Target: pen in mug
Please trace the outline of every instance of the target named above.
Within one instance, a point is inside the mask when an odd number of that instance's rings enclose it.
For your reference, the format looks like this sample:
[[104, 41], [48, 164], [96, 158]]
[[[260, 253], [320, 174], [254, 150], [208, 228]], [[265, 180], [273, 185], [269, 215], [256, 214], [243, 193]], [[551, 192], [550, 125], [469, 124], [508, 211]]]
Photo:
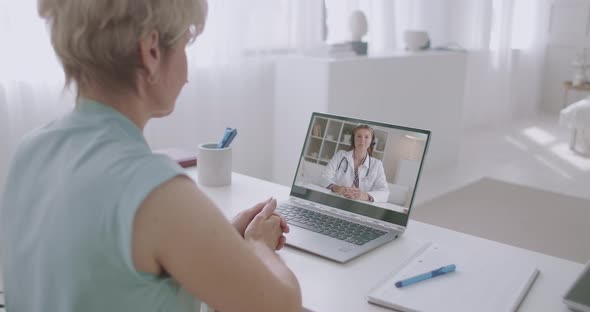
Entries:
[[229, 147], [229, 146], [234, 139], [237, 135], [237, 129], [235, 128], [233, 129], [232, 129], [228, 138], [225, 143], [222, 147], [223, 148]]
[[432, 271], [421, 274], [405, 279], [399, 281], [394, 284], [398, 288], [404, 287], [422, 281], [438, 276], [453, 272], [457, 269], [454, 263], [437, 269]]
[[218, 144], [217, 147], [219, 148], [223, 148], [231, 133], [231, 130], [233, 130], [229, 127], [228, 126], [225, 130], [221, 140]]

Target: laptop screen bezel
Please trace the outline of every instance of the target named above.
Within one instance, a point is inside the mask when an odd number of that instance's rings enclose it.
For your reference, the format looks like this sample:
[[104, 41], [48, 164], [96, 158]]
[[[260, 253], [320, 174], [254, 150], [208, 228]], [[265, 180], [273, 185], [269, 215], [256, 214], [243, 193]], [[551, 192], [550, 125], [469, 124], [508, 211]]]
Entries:
[[[418, 186], [429, 144], [431, 135], [431, 130], [421, 129], [375, 121], [329, 114], [325, 113], [313, 112], [311, 116], [294, 176], [290, 194], [291, 196], [328, 206], [337, 209], [353, 213], [388, 223], [405, 227], [407, 225], [414, 201], [417, 187]], [[420, 133], [426, 135], [426, 140], [424, 149], [420, 163], [415, 185], [414, 185], [407, 213], [400, 212], [378, 207], [371, 204], [352, 200], [306, 188], [296, 185], [297, 178], [311, 131], [312, 124], [316, 117], [333, 118], [346, 122], [365, 124], [371, 126], [404, 131]]]

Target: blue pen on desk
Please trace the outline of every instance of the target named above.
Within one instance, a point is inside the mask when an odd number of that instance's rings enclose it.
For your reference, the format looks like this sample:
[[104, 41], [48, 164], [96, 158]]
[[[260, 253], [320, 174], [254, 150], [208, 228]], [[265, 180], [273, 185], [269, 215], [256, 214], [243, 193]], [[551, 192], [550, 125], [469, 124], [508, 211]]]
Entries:
[[398, 288], [404, 287], [412, 284], [432, 278], [438, 276], [453, 272], [457, 269], [454, 263], [453, 264], [442, 267], [435, 270], [418, 275], [396, 282], [395, 285]]

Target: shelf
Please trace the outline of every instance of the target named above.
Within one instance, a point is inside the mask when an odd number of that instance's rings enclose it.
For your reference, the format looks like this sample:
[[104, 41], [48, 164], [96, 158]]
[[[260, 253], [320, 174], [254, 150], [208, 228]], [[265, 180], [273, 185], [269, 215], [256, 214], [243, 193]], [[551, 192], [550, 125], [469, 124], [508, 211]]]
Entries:
[[342, 136], [345, 136], [343, 135], [348, 134], [352, 136], [352, 132], [356, 126], [359, 124], [349, 123], [348, 122], [343, 124], [342, 132]]
[[385, 148], [386, 142], [387, 144], [388, 133], [385, 131], [378, 128], [376, 128], [375, 131], [375, 137], [377, 141], [376, 143], [377, 143], [374, 150], [383, 152]]
[[308, 157], [313, 157], [312, 154], [314, 154], [314, 153], [319, 156], [321, 147], [322, 146], [322, 142], [321, 138], [313, 137], [311, 137], [306, 144], [304, 155]]
[[334, 155], [336, 151], [336, 142], [332, 142], [330, 141], [324, 140], [320, 153], [320, 158], [330, 160]]
[[334, 142], [338, 140], [341, 132], [343, 122], [335, 120], [330, 119], [328, 122], [327, 128], [327, 132], [325, 136], [326, 139]]
[[315, 163], [317, 162], [317, 158], [315, 158], [311, 156], [304, 156], [305, 161], [306, 161], [310, 162]]
[[573, 85], [572, 81], [568, 81], [564, 82], [565, 89], [569, 89], [581, 91], [590, 91], [590, 82], [584, 82], [579, 85], [575, 86]]
[[342, 144], [340, 143], [337, 148], [337, 151], [343, 150], [346, 151], [350, 149], [350, 145], [344, 144]]
[[313, 122], [312, 125], [313, 125], [311, 129], [311, 135], [315, 137], [323, 138], [325, 134], [325, 131], [327, 127], [328, 119], [320, 117], [316, 117]]
[[[351, 150], [352, 130], [360, 124], [330, 118], [316, 117], [313, 121], [312, 128], [306, 143], [306, 149], [304, 155], [304, 160], [321, 165], [327, 165], [337, 152]], [[389, 133], [384, 129], [378, 127], [374, 127], [375, 133], [378, 143], [375, 147], [380, 149], [374, 149], [373, 157], [383, 160]]]

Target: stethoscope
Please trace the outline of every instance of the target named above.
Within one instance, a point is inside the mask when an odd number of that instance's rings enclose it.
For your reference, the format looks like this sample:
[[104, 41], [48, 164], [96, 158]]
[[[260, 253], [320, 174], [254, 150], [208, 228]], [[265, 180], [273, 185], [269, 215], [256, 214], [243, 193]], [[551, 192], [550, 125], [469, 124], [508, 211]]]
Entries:
[[[343, 172], [346, 173], [348, 168], [349, 162], [347, 158], [346, 157], [342, 157], [341, 161], [340, 161], [336, 171], [338, 171], [341, 167], [343, 162], [345, 162], [345, 164]], [[368, 169], [366, 173], [365, 178], [368, 177], [369, 172], [371, 168], [371, 156], [367, 154], [368, 160]]]

